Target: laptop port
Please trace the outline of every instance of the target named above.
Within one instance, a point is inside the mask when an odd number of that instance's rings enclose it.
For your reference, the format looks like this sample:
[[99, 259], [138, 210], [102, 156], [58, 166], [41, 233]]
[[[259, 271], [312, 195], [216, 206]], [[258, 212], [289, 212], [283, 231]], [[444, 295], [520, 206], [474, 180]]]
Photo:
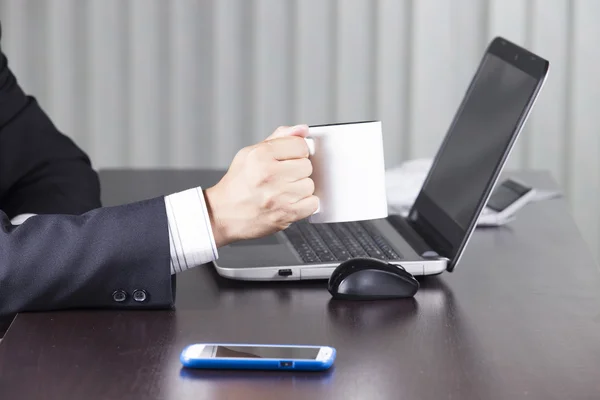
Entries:
[[292, 270], [290, 269], [279, 269], [278, 271], [278, 275], [281, 276], [287, 277], [292, 275]]

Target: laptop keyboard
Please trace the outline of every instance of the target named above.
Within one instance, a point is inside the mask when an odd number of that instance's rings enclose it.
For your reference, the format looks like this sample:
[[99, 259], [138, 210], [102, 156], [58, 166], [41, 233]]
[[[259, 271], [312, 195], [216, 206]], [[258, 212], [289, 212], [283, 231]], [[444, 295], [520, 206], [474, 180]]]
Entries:
[[371, 257], [386, 260], [393, 260], [402, 259], [401, 255], [394, 250], [388, 242], [377, 230], [372, 224], [367, 221], [321, 224], [310, 224], [305, 219], [293, 224], [283, 231], [305, 263], [311, 263], [344, 261], [356, 257]]

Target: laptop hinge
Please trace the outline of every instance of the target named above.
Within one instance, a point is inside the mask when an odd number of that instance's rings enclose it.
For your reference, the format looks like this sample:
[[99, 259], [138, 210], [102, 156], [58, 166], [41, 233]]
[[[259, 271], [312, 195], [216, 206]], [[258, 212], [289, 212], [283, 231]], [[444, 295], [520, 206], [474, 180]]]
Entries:
[[424, 258], [439, 258], [440, 256], [431, 245], [429, 245], [426, 241], [409, 223], [402, 215], [392, 214], [387, 217], [386, 219], [401, 235], [416, 252]]

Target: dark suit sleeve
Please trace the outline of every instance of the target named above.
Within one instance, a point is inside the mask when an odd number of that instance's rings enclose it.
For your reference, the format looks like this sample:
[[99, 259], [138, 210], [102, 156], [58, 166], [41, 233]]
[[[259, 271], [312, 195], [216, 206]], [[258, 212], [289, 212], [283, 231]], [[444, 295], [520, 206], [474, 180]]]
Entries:
[[[170, 274], [170, 254], [166, 211], [163, 197], [114, 208], [100, 208], [100, 188], [97, 175], [91, 166], [88, 157], [68, 138], [56, 129], [34, 98], [25, 95], [9, 69], [6, 56], [0, 52], [0, 316], [22, 311], [73, 308], [119, 307], [164, 308], [173, 305], [174, 281]], [[42, 214], [31, 218], [19, 226], [12, 226], [9, 219], [20, 213]], [[143, 302], [136, 302], [131, 298], [134, 290], [145, 290], [148, 298]], [[124, 302], [115, 302], [113, 293], [120, 290], [128, 294]]]
[[11, 218], [18, 214], [26, 213], [43, 214], [53, 213], [68, 214], [78, 214], [100, 207], [100, 188], [97, 174], [92, 168], [88, 157], [71, 139], [59, 132], [34, 98], [25, 94], [10, 70], [7, 59], [0, 48], [0, 208]]
[[[173, 305], [173, 288], [171, 284], [169, 238], [164, 198], [160, 197], [123, 206], [100, 208], [81, 215], [43, 215], [33, 216], [19, 226], [11, 225], [6, 215], [0, 212], [0, 315], [33, 310], [53, 310], [71, 308], [169, 308]], [[135, 290], [143, 290], [147, 296], [145, 302], [136, 302], [132, 297]], [[114, 298], [115, 291], [123, 291], [127, 295], [125, 301], [117, 302]]]

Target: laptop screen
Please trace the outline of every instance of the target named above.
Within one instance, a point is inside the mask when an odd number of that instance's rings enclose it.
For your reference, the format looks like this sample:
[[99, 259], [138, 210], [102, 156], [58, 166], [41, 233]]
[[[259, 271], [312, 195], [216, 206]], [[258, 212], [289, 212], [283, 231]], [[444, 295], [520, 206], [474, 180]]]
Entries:
[[425, 232], [440, 249], [438, 252], [454, 261], [464, 246], [487, 199], [539, 88], [547, 69], [542, 66], [546, 61], [506, 41], [497, 39], [490, 46], [485, 54], [433, 164], [409, 219], [415, 222], [421, 222]]

